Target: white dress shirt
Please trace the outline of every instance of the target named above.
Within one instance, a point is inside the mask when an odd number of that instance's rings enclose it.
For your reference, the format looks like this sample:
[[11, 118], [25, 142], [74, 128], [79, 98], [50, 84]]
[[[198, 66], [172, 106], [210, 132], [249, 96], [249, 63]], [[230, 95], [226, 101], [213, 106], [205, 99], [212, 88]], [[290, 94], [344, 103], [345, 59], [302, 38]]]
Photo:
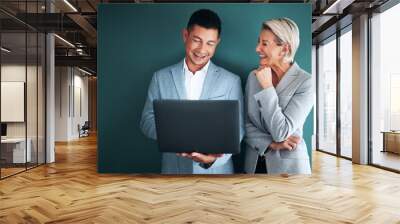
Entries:
[[194, 74], [189, 70], [185, 58], [184, 62], [184, 66], [183, 66], [185, 78], [185, 83], [186, 95], [188, 100], [199, 100], [202, 92], [204, 82], [210, 62], [209, 60], [206, 65], [200, 70], [196, 72]]
[[[201, 96], [202, 91], [205, 78], [206, 77], [210, 61], [208, 61], [206, 65], [201, 69], [193, 74], [189, 69], [186, 63], [186, 59], [184, 59], [184, 64], [183, 68], [185, 77], [185, 82], [186, 96], [188, 100], [199, 100]], [[193, 162], [193, 169], [194, 173], [202, 173], [204, 168], [199, 164], [202, 164], [194, 161]]]

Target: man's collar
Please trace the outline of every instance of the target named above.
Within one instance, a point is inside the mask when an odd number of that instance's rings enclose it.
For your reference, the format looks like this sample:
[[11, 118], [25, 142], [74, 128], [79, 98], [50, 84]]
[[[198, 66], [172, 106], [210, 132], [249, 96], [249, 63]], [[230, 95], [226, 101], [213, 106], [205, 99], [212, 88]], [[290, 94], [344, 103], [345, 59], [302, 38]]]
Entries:
[[[210, 64], [210, 59], [201, 69], [195, 72], [195, 73], [200, 72], [204, 72], [202, 73], [207, 74], [208, 68]], [[186, 62], [186, 58], [184, 58], [183, 63], [183, 67], [184, 71], [189, 71], [191, 72], [188, 67]]]

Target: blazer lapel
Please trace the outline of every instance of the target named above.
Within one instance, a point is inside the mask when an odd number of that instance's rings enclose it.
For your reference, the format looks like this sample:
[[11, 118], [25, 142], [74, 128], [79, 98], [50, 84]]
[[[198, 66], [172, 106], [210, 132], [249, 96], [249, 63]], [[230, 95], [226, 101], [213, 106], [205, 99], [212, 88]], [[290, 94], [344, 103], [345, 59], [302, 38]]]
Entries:
[[207, 74], [205, 78], [200, 99], [205, 100], [203, 99], [208, 99], [214, 88], [220, 75], [218, 69], [219, 68], [210, 61], [209, 68], [208, 66]]
[[185, 78], [183, 72], [183, 65], [184, 61], [182, 59], [182, 61], [171, 68], [172, 77], [174, 82], [177, 93], [178, 93], [179, 99], [184, 99], [188, 98], [186, 96], [185, 82]]
[[299, 68], [296, 62], [289, 68], [289, 69], [287, 72], [280, 81], [277, 86], [276, 89], [277, 94], [279, 95], [295, 80], [297, 76]]

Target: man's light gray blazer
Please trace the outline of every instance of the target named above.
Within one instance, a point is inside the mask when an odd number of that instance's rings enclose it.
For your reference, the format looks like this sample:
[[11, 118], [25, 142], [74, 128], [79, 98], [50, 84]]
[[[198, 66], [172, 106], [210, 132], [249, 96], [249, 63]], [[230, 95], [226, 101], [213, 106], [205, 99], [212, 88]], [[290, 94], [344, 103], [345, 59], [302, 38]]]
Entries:
[[[153, 105], [153, 100], [160, 99], [186, 99], [185, 77], [183, 71], [183, 59], [180, 63], [164, 68], [156, 72], [153, 76], [148, 90], [148, 94], [142, 114], [140, 126], [143, 133], [148, 137], [157, 140], [154, 116]], [[240, 124], [241, 140], [244, 134], [243, 107], [243, 96], [240, 77], [222, 68], [217, 66], [210, 62], [200, 98], [202, 100], [239, 100], [240, 110]], [[225, 154], [214, 162], [212, 166], [206, 169], [202, 168], [198, 163], [186, 158], [178, 156], [174, 153], [163, 153], [162, 158], [162, 173], [167, 174], [229, 174], [233, 173], [233, 166], [231, 154]]]
[[[277, 174], [281, 173], [298, 174], [310, 174], [311, 171], [307, 149], [306, 145], [302, 136], [303, 125], [313, 105], [313, 99], [314, 93], [312, 83], [311, 75], [304, 71], [295, 63], [294, 63], [283, 77], [276, 87], [262, 89], [258, 81], [253, 72], [251, 72], [247, 79], [245, 99], [246, 121], [246, 144], [245, 169], [246, 173], [254, 173], [259, 155], [265, 155], [267, 170], [268, 174]], [[293, 151], [285, 150], [266, 150], [272, 141], [281, 142], [287, 139], [290, 135], [296, 135], [302, 138], [302, 140]]]

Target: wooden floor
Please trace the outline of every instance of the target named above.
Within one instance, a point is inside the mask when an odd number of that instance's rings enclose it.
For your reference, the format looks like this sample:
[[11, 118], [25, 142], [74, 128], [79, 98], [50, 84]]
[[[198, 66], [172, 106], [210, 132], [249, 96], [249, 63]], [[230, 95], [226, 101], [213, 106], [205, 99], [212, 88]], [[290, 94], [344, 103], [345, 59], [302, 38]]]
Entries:
[[212, 223], [350, 223], [400, 223], [400, 175], [368, 166], [352, 165], [350, 161], [339, 159], [322, 153], [314, 152], [313, 176], [292, 176], [288, 177], [259, 175], [215, 176], [173, 176], [111, 175], [97, 174], [96, 169], [96, 138], [91, 137], [66, 144], [56, 144], [56, 163], [39, 167], [21, 174], [0, 181], [0, 223]]
[[10, 176], [17, 173], [25, 171], [26, 170], [25, 166], [24, 168], [19, 168], [19, 167], [17, 168], [0, 168], [1, 170], [1, 175], [2, 179], [4, 177]]
[[15, 167], [12, 167], [0, 168], [1, 170], [0, 169], [1, 174], [1, 178], [3, 178], [14, 175], [18, 173], [26, 171], [28, 169], [32, 169], [38, 166], [36, 165], [38, 164], [34, 163], [29, 164], [28, 162], [27, 167], [25, 167], [25, 164], [19, 164]]
[[398, 170], [400, 170], [400, 154], [393, 153], [389, 152], [382, 152], [378, 150], [375, 150], [373, 156], [373, 163], [379, 165], [393, 169]]

